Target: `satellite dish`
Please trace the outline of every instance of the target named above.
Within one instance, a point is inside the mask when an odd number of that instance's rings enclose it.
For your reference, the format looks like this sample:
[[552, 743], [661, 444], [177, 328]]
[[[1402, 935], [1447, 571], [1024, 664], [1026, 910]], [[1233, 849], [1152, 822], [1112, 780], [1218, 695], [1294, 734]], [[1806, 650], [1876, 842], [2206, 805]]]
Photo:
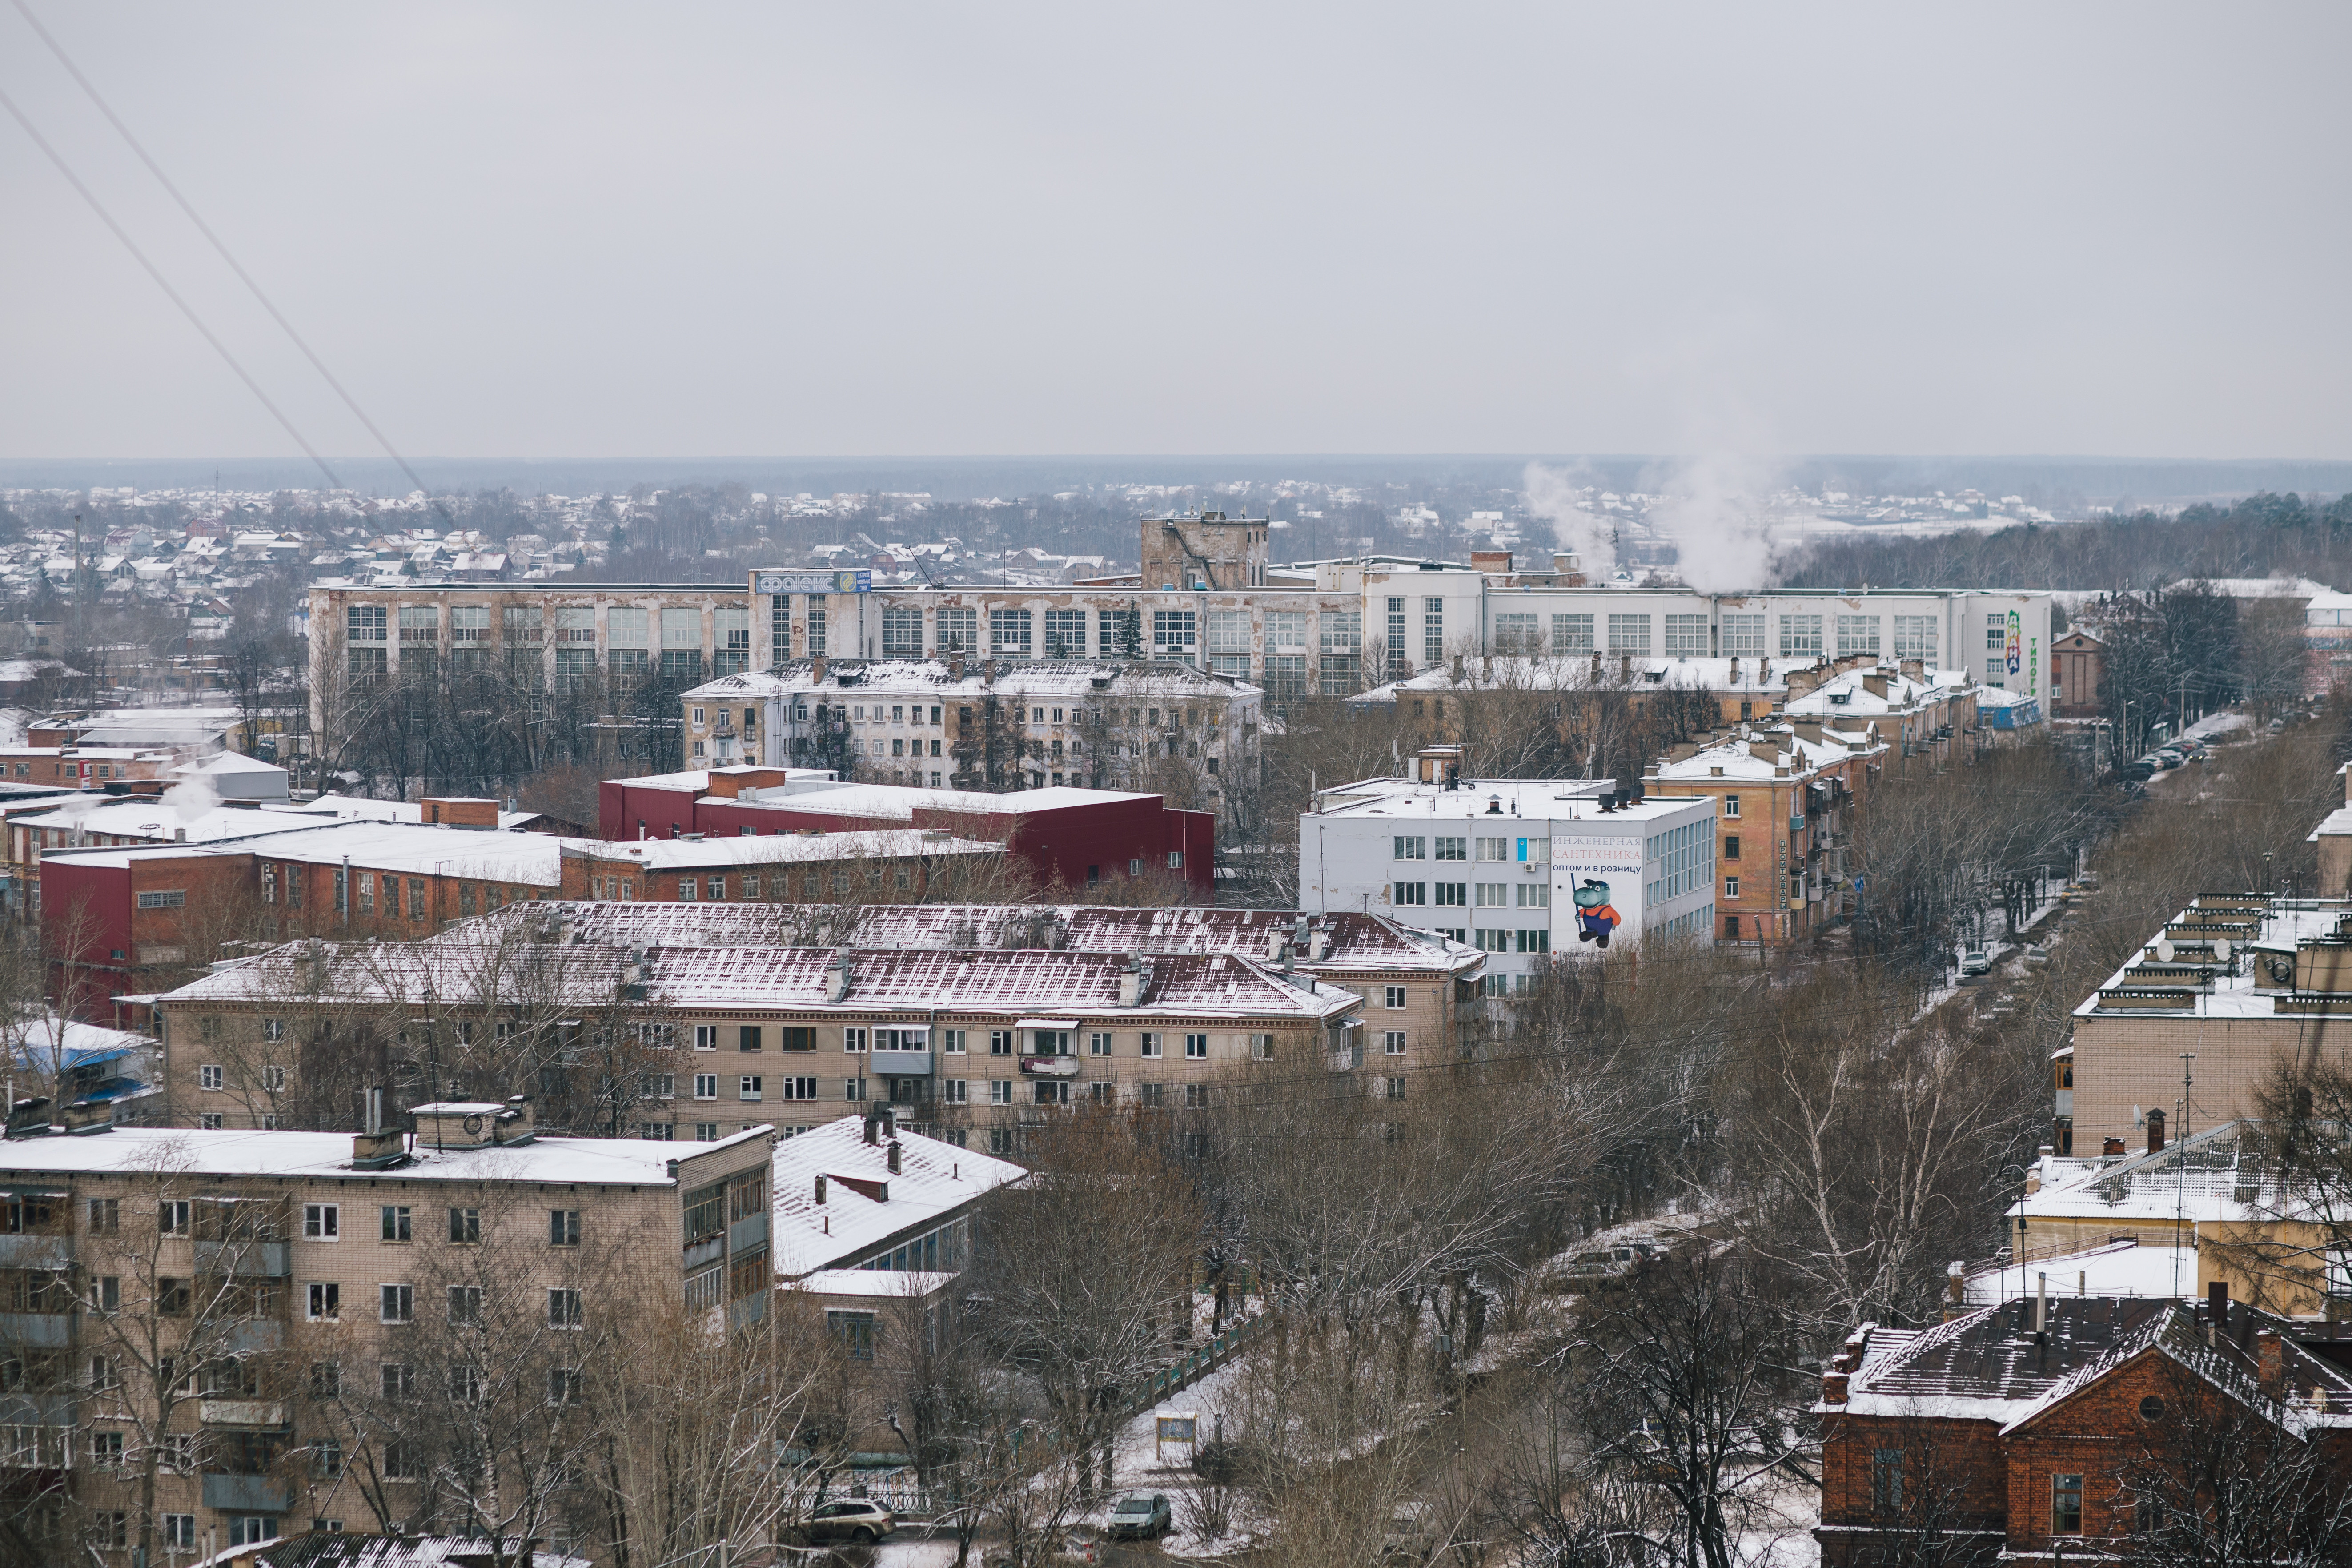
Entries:
[[2159, 963], [2170, 963], [2175, 956], [2175, 951], [2168, 938], [2160, 938], [2155, 947], [2155, 953]]
[[2137, 1129], [2145, 1126], [2145, 1115], [2142, 1108], [2136, 1103], [2133, 1108], [2133, 1126]]
[[2217, 939], [2213, 945], [2213, 951], [2218, 961], [2226, 964], [2231, 961], [2231, 950], [2229, 939]]

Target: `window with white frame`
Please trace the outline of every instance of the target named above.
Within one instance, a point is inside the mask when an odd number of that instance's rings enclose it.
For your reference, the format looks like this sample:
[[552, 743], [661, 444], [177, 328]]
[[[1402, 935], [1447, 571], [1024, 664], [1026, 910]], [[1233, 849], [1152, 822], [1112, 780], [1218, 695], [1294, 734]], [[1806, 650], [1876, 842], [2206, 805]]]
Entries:
[[1841, 614], [1836, 617], [1837, 650], [1840, 657], [1875, 656], [1881, 652], [1881, 621], [1875, 615], [1853, 615]]
[[1608, 650], [1611, 654], [1646, 658], [1651, 653], [1652, 618], [1647, 613], [1633, 614], [1612, 614], [1607, 616]]
[[1761, 614], [1725, 614], [1718, 624], [1721, 656], [1726, 657], [1763, 657], [1766, 653], [1766, 617]]
[[1571, 656], [1589, 655], [1596, 650], [1594, 616], [1587, 613], [1554, 614], [1551, 617], [1550, 652], [1556, 656]]
[[1781, 658], [1815, 658], [1824, 653], [1822, 616], [1815, 615], [1783, 615], [1780, 618], [1780, 653]]
[[1497, 612], [1493, 618], [1493, 648], [1496, 653], [1508, 655], [1528, 655], [1539, 651], [1540, 632], [1538, 615], [1530, 612]]
[[1937, 653], [1937, 616], [1896, 615], [1894, 618], [1894, 652], [1898, 658], [1934, 658]]

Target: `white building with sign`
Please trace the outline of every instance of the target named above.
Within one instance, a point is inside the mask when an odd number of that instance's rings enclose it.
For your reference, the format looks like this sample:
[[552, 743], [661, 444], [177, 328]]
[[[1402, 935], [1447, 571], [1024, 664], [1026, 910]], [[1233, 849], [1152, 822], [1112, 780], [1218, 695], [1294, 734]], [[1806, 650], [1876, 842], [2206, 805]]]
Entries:
[[1450, 775], [1454, 747], [1433, 747], [1415, 756], [1410, 778], [1375, 778], [1321, 791], [1300, 823], [1300, 908], [1372, 912], [1475, 946], [1489, 954], [1484, 984], [1490, 995], [1523, 992], [1552, 954], [1597, 954], [1644, 938], [1711, 941], [1715, 924], [1715, 802], [1711, 797], [1654, 795], [1633, 801], [1608, 780], [1456, 780]]

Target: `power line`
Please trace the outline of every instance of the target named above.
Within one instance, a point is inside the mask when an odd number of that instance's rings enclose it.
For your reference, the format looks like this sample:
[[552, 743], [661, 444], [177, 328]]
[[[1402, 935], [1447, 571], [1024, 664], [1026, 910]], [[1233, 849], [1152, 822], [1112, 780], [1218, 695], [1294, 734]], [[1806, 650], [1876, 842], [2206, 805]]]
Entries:
[[236, 258], [33, 13], [26, 0], [13, 0], [16, 9], [206, 240], [418, 490], [431, 494], [423, 480]]
[[316, 451], [220, 339], [173, 287], [14, 100], [0, 89], [0, 107], [5, 107], [20, 126], [162, 289], [322, 472], [335, 489], [347, 489], [322, 457]]

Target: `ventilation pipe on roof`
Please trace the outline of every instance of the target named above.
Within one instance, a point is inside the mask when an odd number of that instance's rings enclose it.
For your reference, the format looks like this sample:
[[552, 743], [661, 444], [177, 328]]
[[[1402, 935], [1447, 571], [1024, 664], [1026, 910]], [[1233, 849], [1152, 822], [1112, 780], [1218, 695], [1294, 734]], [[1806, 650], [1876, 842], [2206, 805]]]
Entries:
[[826, 1204], [826, 1194], [827, 1183], [825, 1175], [820, 1173], [815, 1176], [814, 1181], [814, 1201], [819, 1205]]
[[887, 1163], [889, 1173], [893, 1175], [901, 1174], [901, 1144], [894, 1138], [887, 1144]]
[[852, 981], [851, 961], [848, 953], [845, 951], [837, 953], [834, 962], [827, 971], [826, 990], [827, 1004], [837, 1004], [845, 1001], [850, 991]]
[[1130, 956], [1118, 974], [1118, 1005], [1125, 1007], [1139, 1007], [1141, 1003], [1143, 978], [1139, 960]]

